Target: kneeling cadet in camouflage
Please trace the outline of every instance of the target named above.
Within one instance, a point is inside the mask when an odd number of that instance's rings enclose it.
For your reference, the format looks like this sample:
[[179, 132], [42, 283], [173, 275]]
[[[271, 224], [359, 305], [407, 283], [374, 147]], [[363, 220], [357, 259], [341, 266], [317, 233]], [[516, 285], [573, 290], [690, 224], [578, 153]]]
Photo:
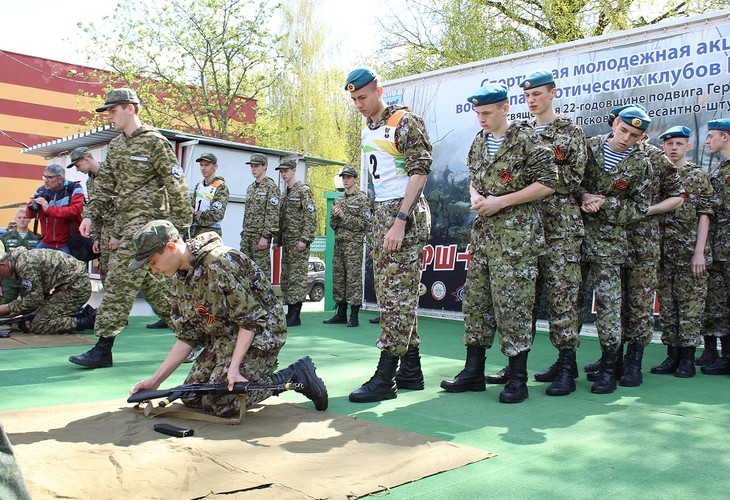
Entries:
[[[286, 339], [287, 332], [283, 307], [276, 298], [269, 281], [251, 259], [237, 250], [225, 246], [216, 233], [205, 233], [184, 242], [171, 222], [154, 219], [135, 233], [136, 257], [129, 267], [132, 271], [148, 264], [151, 272], [172, 277], [174, 294], [171, 316], [177, 339], [166, 359], [151, 377], [137, 383], [130, 392], [158, 388], [186, 359], [194, 347], [203, 347], [185, 380], [185, 384], [228, 384], [230, 390], [235, 383], [247, 381], [278, 384], [291, 382], [304, 384], [300, 392], [313, 401], [316, 409], [323, 412], [328, 407], [328, 396], [324, 382], [317, 376], [312, 359], [305, 357], [286, 368], [274, 373], [278, 363], [278, 354]], [[229, 395], [182, 399], [186, 406], [203, 409], [206, 413], [222, 417], [238, 415], [240, 408], [238, 395]], [[271, 391], [257, 391], [248, 394], [245, 405], [249, 407], [272, 395]]]

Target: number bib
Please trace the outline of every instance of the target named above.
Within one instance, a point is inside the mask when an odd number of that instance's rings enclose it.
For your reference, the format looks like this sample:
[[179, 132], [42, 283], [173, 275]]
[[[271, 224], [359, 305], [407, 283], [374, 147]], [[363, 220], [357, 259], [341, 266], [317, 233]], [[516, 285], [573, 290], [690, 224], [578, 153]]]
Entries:
[[402, 154], [398, 151], [395, 141], [395, 130], [406, 110], [398, 110], [387, 121], [385, 125], [373, 130], [369, 129], [364, 121], [361, 131], [362, 149], [370, 172], [372, 176], [375, 196], [375, 201], [385, 201], [404, 197], [409, 178], [404, 166], [405, 160]]

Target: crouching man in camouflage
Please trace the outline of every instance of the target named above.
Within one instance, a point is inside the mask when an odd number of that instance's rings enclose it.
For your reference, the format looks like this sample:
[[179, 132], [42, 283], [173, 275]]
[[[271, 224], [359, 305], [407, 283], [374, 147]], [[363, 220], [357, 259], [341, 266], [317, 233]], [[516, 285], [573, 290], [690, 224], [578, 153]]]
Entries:
[[[318, 377], [311, 359], [305, 357], [286, 368], [274, 373], [278, 363], [278, 354], [286, 339], [287, 330], [283, 308], [275, 296], [269, 281], [251, 259], [237, 250], [225, 246], [216, 233], [205, 233], [184, 242], [171, 222], [154, 219], [135, 233], [136, 257], [129, 267], [132, 271], [148, 263], [151, 272], [173, 277], [174, 300], [171, 315], [177, 339], [166, 359], [150, 378], [140, 381], [131, 389], [131, 393], [158, 388], [185, 360], [195, 346], [203, 348], [185, 380], [185, 384], [228, 384], [230, 390], [235, 383], [247, 381], [280, 384], [291, 382], [304, 384], [300, 392], [313, 401], [316, 409], [323, 412], [328, 407], [328, 396], [324, 382]], [[203, 409], [206, 413], [222, 417], [238, 415], [240, 408], [237, 394], [183, 399], [186, 406]], [[256, 391], [248, 394], [246, 401], [247, 408], [272, 395], [270, 391]]]
[[13, 316], [36, 312], [34, 319], [30, 323], [29, 333], [44, 335], [66, 334], [72, 332], [93, 328], [94, 319], [90, 308], [81, 309], [91, 296], [91, 285], [86, 270], [85, 263], [67, 254], [50, 249], [35, 249], [29, 252], [24, 246], [10, 250], [0, 261], [0, 277], [5, 278], [15, 276], [21, 284], [21, 296], [6, 304], [0, 305], [0, 316]]

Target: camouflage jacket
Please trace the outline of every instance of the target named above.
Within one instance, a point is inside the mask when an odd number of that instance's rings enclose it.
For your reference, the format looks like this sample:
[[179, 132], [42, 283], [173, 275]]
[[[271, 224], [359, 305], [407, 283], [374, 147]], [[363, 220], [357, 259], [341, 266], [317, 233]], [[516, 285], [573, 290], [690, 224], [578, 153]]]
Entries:
[[[229, 199], [229, 190], [223, 178], [217, 176], [212, 179], [210, 184], [206, 184], [202, 179], [195, 187], [191, 195], [193, 213], [192, 218], [193, 225], [204, 227], [213, 227], [222, 221], [224, 217]], [[209, 200], [209, 208], [206, 210], [199, 210], [197, 196], [197, 192], [200, 185], [207, 186], [219, 182], [213, 193], [212, 199]]]
[[[503, 142], [495, 155], [491, 158], [487, 149], [487, 137], [483, 130], [479, 132], [472, 143], [467, 158], [472, 186], [483, 196], [500, 196], [521, 190], [536, 182], [554, 189], [557, 182], [557, 167], [552, 161], [552, 153], [541, 141], [534, 129], [527, 122], [514, 121], [507, 130]], [[484, 237], [484, 250], [488, 258], [494, 257], [519, 260], [525, 256], [538, 255], [543, 252], [545, 243], [544, 236], [536, 203], [526, 203], [506, 208], [489, 217], [476, 216], [473, 226], [473, 231], [479, 231]]]
[[62, 290], [66, 285], [89, 279], [85, 263], [65, 253], [51, 249], [36, 249], [29, 251], [25, 248], [21, 247], [12, 250], [9, 259], [10, 268], [13, 274], [21, 284], [21, 296], [8, 304], [10, 311], [14, 313], [28, 313], [34, 311], [43, 305], [52, 290]]
[[269, 177], [265, 177], [260, 181], [255, 181], [248, 187], [246, 195], [245, 208], [241, 236], [250, 235], [257, 237], [263, 237], [270, 241], [276, 239], [279, 229], [280, 192], [277, 185], [274, 180]]
[[[662, 150], [644, 140], [640, 145], [645, 151], [652, 167], [652, 181], [649, 188], [651, 201], [650, 206], [672, 197], [684, 197], [685, 190], [677, 169], [668, 159]], [[659, 216], [647, 216], [629, 225], [627, 229], [629, 240], [629, 263], [656, 263], [660, 257], [660, 245], [661, 233]]]
[[191, 268], [186, 271], [179, 271], [173, 278], [174, 299], [171, 314], [177, 338], [193, 346], [198, 346], [206, 343], [206, 337], [235, 337], [240, 328], [252, 331], [255, 337], [251, 346], [261, 351], [278, 350], [285, 344], [287, 331], [284, 311], [270, 284], [252, 260], [237, 250], [224, 246], [219, 235], [212, 233], [204, 233], [186, 242], [192, 255]]
[[99, 217], [98, 212], [114, 205], [114, 222], [110, 230], [111, 235], [118, 239], [126, 236], [130, 241], [133, 234], [148, 222], [155, 219], [166, 219], [171, 221], [182, 234], [186, 233], [192, 218], [188, 188], [182, 167], [178, 164], [169, 142], [154, 128], [142, 125], [128, 137], [122, 133], [110, 142], [105, 168], [99, 170], [98, 181], [99, 203], [94, 203], [91, 208], [92, 220]]
[[411, 111], [407, 106], [391, 104], [382, 112], [377, 122], [373, 122], [369, 117], [366, 121], [366, 125], [369, 129], [374, 130], [384, 126], [393, 113], [402, 109], [407, 111], [401, 119], [395, 129], [394, 134], [397, 151], [404, 159], [404, 169], [408, 175], [427, 175], [431, 172], [432, 158], [431, 154], [432, 148], [426, 126], [422, 118]]
[[338, 217], [330, 216], [329, 226], [334, 230], [336, 238], [342, 238], [346, 240], [357, 240], [362, 241], [363, 237], [369, 228], [371, 216], [370, 207], [370, 201], [367, 195], [358, 189], [351, 194], [344, 193], [333, 200], [333, 206], [339, 206], [342, 211], [342, 216]]
[[713, 170], [711, 177], [711, 181], [714, 191], [716, 207], [716, 214], [713, 225], [712, 234], [712, 247], [714, 260], [721, 261], [726, 261], [730, 260], [730, 159], [723, 162], [717, 169]]
[[538, 202], [546, 240], [562, 239], [571, 236], [581, 238], [584, 233], [583, 223], [579, 205], [575, 200], [575, 196], [579, 189], [585, 171], [586, 155], [585, 137], [581, 128], [573, 123], [569, 118], [561, 115], [538, 134], [541, 140], [553, 153], [553, 161], [557, 167], [557, 182], [554, 193]]
[[[685, 187], [684, 204], [672, 212], [661, 215], [662, 242], [661, 246], [662, 252], [661, 256], [663, 260], [686, 263], [690, 262], [693, 255], [697, 238], [697, 228], [700, 215], [707, 215], [712, 218], [714, 214], [714, 201], [712, 185], [708, 174], [695, 164], [689, 163], [677, 169], [681, 180]], [[711, 260], [711, 247], [709, 237], [705, 247], [705, 258], [708, 264]]]
[[0, 242], [2, 242], [5, 250], [9, 250], [13, 248], [22, 247], [29, 249], [32, 249], [37, 247], [41, 240], [41, 236], [33, 232], [28, 229], [26, 235], [23, 237], [15, 230], [10, 231], [0, 236]]
[[281, 201], [279, 225], [280, 231], [276, 243], [281, 244], [285, 241], [301, 241], [310, 245], [314, 239], [317, 223], [315, 206], [312, 192], [308, 185], [298, 181], [290, 188], [286, 187], [281, 194]]

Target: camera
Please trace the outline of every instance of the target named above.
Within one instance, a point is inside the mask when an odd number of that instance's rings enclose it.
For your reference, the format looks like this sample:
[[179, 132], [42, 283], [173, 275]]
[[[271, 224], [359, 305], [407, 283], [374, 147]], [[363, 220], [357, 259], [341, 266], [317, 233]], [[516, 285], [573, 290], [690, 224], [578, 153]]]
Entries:
[[[44, 186], [41, 186], [31, 198], [34, 199], [39, 197], [44, 199], [49, 202], [53, 199], [53, 193], [45, 188]], [[30, 211], [37, 215], [41, 208], [37, 202], [33, 201], [29, 206]]]

